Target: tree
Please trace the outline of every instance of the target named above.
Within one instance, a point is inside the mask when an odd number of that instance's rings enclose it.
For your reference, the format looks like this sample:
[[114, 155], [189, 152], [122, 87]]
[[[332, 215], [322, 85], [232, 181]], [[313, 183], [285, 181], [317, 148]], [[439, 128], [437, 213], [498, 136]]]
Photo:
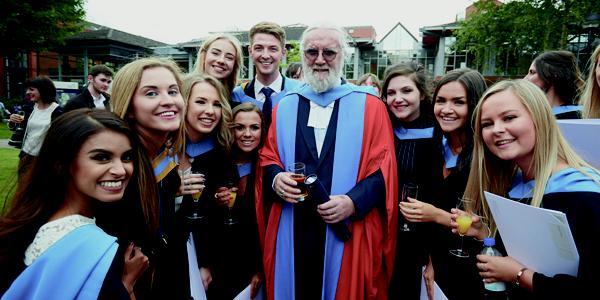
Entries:
[[499, 6], [496, 1], [488, 0], [482, 0], [475, 3], [476, 11], [463, 22], [455, 34], [457, 41], [455, 45], [455, 49], [464, 49], [474, 55], [476, 68], [485, 70], [489, 61], [495, 61], [496, 68], [508, 74], [522, 74], [530, 64], [533, 57], [545, 50], [566, 49], [569, 36], [569, 28], [574, 24], [581, 24], [585, 21], [585, 17], [600, 7], [600, 0], [514, 0]]
[[289, 43], [291, 47], [287, 50], [286, 59], [286, 66], [294, 62], [299, 62], [301, 61], [300, 56], [300, 47], [298, 42], [296, 41], [289, 41]]
[[34, 50], [42, 50], [62, 45], [65, 37], [81, 31], [85, 14], [84, 7], [84, 0], [2, 0], [2, 6], [0, 13], [0, 54], [11, 56], [20, 52]]

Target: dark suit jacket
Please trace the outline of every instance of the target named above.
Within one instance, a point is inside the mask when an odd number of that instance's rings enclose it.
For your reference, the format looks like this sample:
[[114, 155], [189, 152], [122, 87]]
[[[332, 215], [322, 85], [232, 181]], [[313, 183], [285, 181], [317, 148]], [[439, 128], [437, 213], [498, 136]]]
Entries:
[[[64, 108], [64, 112], [66, 112], [77, 109], [82, 108], [95, 108], [93, 98], [91, 94], [86, 86], [80, 94], [72, 98], [65, 104]], [[110, 97], [107, 93], [102, 93], [105, 98], [104, 105], [106, 109], [110, 111]]]

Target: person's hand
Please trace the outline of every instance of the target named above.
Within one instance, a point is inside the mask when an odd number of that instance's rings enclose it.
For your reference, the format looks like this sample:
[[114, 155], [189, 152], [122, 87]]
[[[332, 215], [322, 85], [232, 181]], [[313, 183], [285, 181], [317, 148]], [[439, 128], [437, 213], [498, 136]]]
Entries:
[[232, 200], [231, 193], [237, 191], [237, 188], [233, 187], [231, 188], [223, 187], [219, 187], [216, 192], [214, 196], [216, 200], [219, 205], [228, 206], [231, 200]]
[[428, 263], [425, 268], [423, 272], [423, 275], [427, 291], [427, 293], [429, 300], [433, 300], [434, 298], [434, 270], [431, 258], [430, 256]]
[[477, 255], [478, 262], [477, 266], [480, 272], [479, 273], [485, 283], [489, 283], [498, 281], [507, 282], [515, 282], [517, 273], [524, 267], [521, 263], [508, 256], [504, 257], [481, 255]]
[[402, 201], [400, 203], [400, 209], [402, 214], [407, 221], [412, 222], [435, 222], [441, 210], [428, 203], [420, 201], [416, 199], [408, 197], [408, 202]]
[[291, 178], [292, 172], [282, 172], [276, 175], [275, 180], [273, 187], [276, 194], [284, 200], [290, 203], [297, 203], [300, 199], [304, 197], [301, 193], [301, 190], [297, 186], [297, 182]]
[[212, 277], [210, 269], [208, 268], [201, 267], [200, 270], [200, 276], [205, 290], [207, 290], [209, 286], [212, 281]]
[[250, 293], [250, 298], [253, 299], [256, 297], [261, 285], [263, 280], [263, 275], [260, 273], [256, 273], [252, 278], [250, 284], [251, 288]]
[[123, 284], [131, 296], [133, 289], [136, 282], [141, 276], [144, 272], [149, 266], [149, 260], [147, 256], [142, 253], [140, 247], [136, 247], [132, 242], [125, 251], [124, 256], [124, 266], [123, 270], [122, 279]]
[[[472, 222], [470, 227], [465, 235], [466, 236], [474, 237], [479, 240], [482, 240], [490, 235], [490, 230], [488, 226], [483, 221], [482, 217], [476, 215], [472, 215]], [[458, 234], [458, 225], [456, 220], [461, 213], [464, 213], [460, 209], [453, 208], [451, 211], [451, 221], [450, 225], [452, 233]]]
[[352, 200], [349, 196], [345, 195], [333, 195], [335, 196], [330, 196], [330, 200], [322, 204], [318, 205], [317, 210], [318, 212], [326, 223], [336, 223], [344, 220], [354, 214], [355, 210], [354, 204]]
[[14, 124], [19, 124], [24, 121], [24, 116], [17, 114], [11, 114], [9, 117], [9, 122], [16, 123]]
[[203, 174], [195, 174], [192, 173], [181, 176], [181, 183], [179, 191], [179, 195], [191, 195], [200, 192], [202, 192], [205, 187], [204, 182], [205, 182], [205, 178]]

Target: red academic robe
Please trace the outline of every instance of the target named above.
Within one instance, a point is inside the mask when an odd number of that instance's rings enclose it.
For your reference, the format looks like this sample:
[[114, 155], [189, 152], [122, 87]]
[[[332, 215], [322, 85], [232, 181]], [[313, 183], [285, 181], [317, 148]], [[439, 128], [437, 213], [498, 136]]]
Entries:
[[[393, 131], [385, 105], [375, 96], [367, 95], [365, 110], [363, 142], [358, 174], [358, 182], [380, 169], [386, 186], [385, 215], [377, 209], [371, 210], [364, 218], [350, 223], [352, 237], [345, 244], [336, 294], [336, 299], [387, 299], [388, 285], [392, 275], [396, 242], [398, 207], [397, 171], [395, 157]], [[273, 109], [271, 126], [264, 146], [261, 150], [257, 171], [255, 193], [257, 219], [261, 244], [263, 248], [263, 259], [268, 300], [274, 298], [275, 249], [281, 208], [281, 203], [277, 201], [264, 200], [262, 196], [262, 167], [275, 164], [283, 168], [277, 149], [276, 118], [276, 109]]]

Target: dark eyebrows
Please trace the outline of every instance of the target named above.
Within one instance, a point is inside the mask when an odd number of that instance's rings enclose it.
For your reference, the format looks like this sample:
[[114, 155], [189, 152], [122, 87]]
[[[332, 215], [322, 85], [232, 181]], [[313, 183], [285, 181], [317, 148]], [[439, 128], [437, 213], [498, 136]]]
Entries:
[[108, 150], [100, 148], [95, 148], [97, 149], [90, 149], [92, 150], [88, 151], [88, 154], [111, 154], [112, 152]]

